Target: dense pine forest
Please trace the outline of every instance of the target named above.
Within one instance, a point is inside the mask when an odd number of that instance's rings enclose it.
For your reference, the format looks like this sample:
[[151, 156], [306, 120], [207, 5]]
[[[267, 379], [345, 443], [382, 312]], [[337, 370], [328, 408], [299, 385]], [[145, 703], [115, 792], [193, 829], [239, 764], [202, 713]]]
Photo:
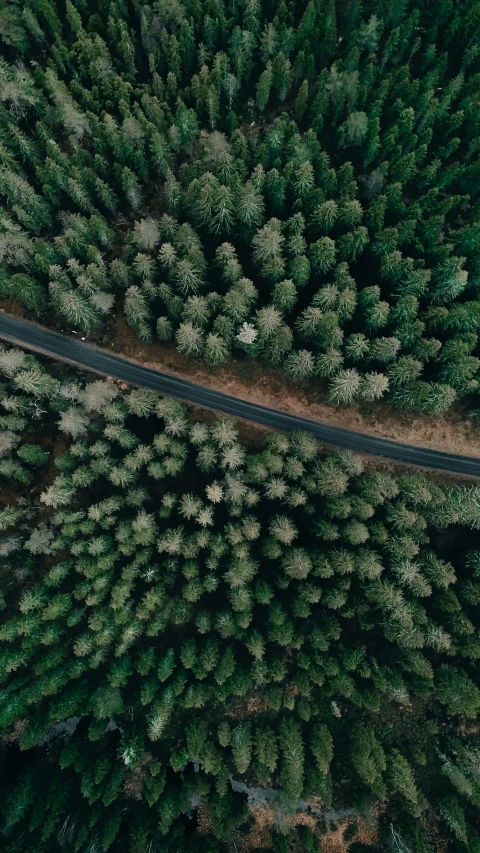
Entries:
[[[480, 747], [477, 722], [480, 711], [480, 548], [480, 487], [368, 466], [348, 451], [325, 454], [309, 433], [271, 434], [256, 446], [244, 447], [233, 420], [199, 417], [179, 403], [140, 389], [123, 389], [112, 381], [88, 378], [68, 368], [7, 347], [0, 352], [0, 581], [2, 614], [0, 632], [0, 847], [3, 853], [227, 853], [232, 850], [323, 851], [335, 821], [350, 815], [344, 850], [362, 853], [479, 853]], [[354, 841], [356, 821], [376, 820], [379, 845]], [[269, 818], [262, 842], [248, 846], [260, 814]]]
[[[366, 461], [346, 451], [325, 451], [309, 433], [261, 433], [137, 388], [0, 346], [0, 853], [480, 853], [480, 486]], [[3, 0], [0, 9], [0, 308], [98, 342], [114, 341], [120, 317], [142, 342], [160, 342], [215, 369], [235, 358], [263, 361], [297, 382], [315, 382], [333, 407], [386, 401], [406, 413], [480, 415], [480, 5], [472, 0]]]
[[233, 356], [253, 357], [283, 368], [295, 381], [316, 377], [333, 406], [386, 398], [401, 410], [440, 414], [459, 400], [465, 411], [478, 411], [480, 295], [480, 146], [478, 101], [480, 90], [479, 6], [475, 0], [296, 0], [151, 0], [5, 0], [0, 11], [0, 205], [0, 294], [42, 321], [89, 335], [109, 330], [113, 315], [121, 312], [140, 340], [171, 341], [181, 353], [220, 366]]

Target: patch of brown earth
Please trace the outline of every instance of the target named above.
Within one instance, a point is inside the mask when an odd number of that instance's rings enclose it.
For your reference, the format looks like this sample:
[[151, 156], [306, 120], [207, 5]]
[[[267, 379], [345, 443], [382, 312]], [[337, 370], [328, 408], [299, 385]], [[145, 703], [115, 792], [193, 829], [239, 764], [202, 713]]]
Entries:
[[[351, 844], [355, 842], [364, 844], [368, 846], [375, 846], [379, 843], [378, 834], [378, 822], [376, 818], [368, 822], [357, 817], [355, 820], [350, 819], [340, 822], [337, 828], [329, 831], [321, 839], [321, 848], [322, 853], [347, 853]], [[355, 832], [346, 832], [355, 826]], [[344, 836], [347, 835], [348, 841]]]
[[147, 752], [142, 757], [138, 764], [127, 772], [123, 786], [123, 793], [125, 797], [130, 799], [141, 800], [148, 766], [152, 760], [152, 755]]
[[227, 716], [236, 719], [244, 719], [252, 715], [264, 713], [272, 709], [266, 696], [261, 694], [254, 694], [248, 698], [244, 697], [235, 697], [230, 700], [225, 707], [224, 711]]
[[270, 705], [266, 697], [267, 696], [253, 696], [248, 700], [247, 705], [247, 709], [248, 713], [253, 714], [258, 713], [262, 713], [266, 712], [270, 710]]
[[0, 740], [4, 743], [14, 743], [19, 742], [26, 730], [28, 726], [28, 719], [24, 718], [16, 721], [13, 725], [11, 731], [4, 733], [0, 736]]
[[[343, 820], [321, 835], [318, 829], [318, 821], [311, 815], [305, 812], [300, 812], [290, 816], [288, 822], [291, 828], [302, 825], [307, 825], [318, 838], [318, 850], [322, 853], [347, 853], [351, 844], [356, 842], [371, 846], [378, 845], [378, 813], [373, 814], [370, 822], [359, 818], [351, 818]], [[269, 809], [258, 807], [251, 807], [250, 813], [253, 820], [253, 824], [248, 833], [242, 839], [242, 853], [246, 853], [261, 848], [270, 848], [272, 844], [271, 832], [274, 824], [274, 813]]]
[[[242, 853], [249, 853], [254, 850], [261, 848], [265, 848], [269, 849], [272, 845], [272, 840], [271, 831], [274, 825], [274, 814], [271, 810], [260, 807], [253, 807], [249, 810], [254, 822], [248, 833], [242, 837]], [[300, 812], [289, 816], [288, 821], [290, 828], [301, 825], [308, 826], [315, 834], [317, 827], [317, 822], [313, 816], [304, 812]]]
[[1, 309], [2, 313], [3, 313], [22, 319], [28, 320], [29, 318], [27, 309], [23, 306], [15, 299], [7, 298], [2, 297], [0, 301]]
[[270, 810], [258, 807], [252, 807], [250, 812], [254, 822], [249, 832], [244, 837], [242, 841], [242, 849], [243, 853], [249, 853], [254, 850], [261, 848], [265, 848], [269, 849], [272, 845], [271, 829], [273, 820], [272, 814]]
[[213, 829], [213, 823], [207, 807], [202, 801], [198, 806], [197, 813], [197, 830], [199, 834], [204, 835], [208, 835], [212, 833]]

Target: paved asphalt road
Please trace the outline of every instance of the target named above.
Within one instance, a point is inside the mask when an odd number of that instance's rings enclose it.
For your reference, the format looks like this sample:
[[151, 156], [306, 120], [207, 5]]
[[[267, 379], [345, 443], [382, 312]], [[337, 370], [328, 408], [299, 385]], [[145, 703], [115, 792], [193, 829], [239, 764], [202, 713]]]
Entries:
[[461, 456], [404, 444], [324, 424], [251, 403], [136, 364], [74, 338], [61, 335], [27, 322], [0, 313], [0, 338], [13, 343], [74, 364], [181, 400], [252, 421], [280, 430], [306, 430], [313, 433], [321, 442], [349, 448], [354, 451], [376, 455], [396, 461], [480, 478], [480, 458]]

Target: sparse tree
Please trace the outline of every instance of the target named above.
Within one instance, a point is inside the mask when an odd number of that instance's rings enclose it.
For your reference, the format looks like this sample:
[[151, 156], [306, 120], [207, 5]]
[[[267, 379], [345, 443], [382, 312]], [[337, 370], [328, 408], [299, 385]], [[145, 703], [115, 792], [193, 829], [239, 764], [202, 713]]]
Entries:
[[229, 360], [230, 350], [226, 340], [220, 335], [215, 333], [209, 333], [206, 338], [205, 345], [205, 359], [209, 365], [216, 367], [223, 365]]
[[309, 378], [313, 375], [315, 368], [315, 360], [313, 355], [309, 350], [302, 349], [289, 355], [285, 363], [285, 369], [288, 375], [292, 376], [292, 378], [301, 380]]
[[132, 236], [134, 242], [138, 247], [141, 252], [152, 251], [156, 248], [160, 240], [160, 235], [158, 226], [155, 220], [148, 218], [135, 223]]
[[145, 291], [141, 288], [135, 285], [128, 288], [125, 295], [125, 314], [128, 324], [133, 328], [140, 339], [144, 341], [150, 341], [152, 337], [150, 325], [152, 317]]
[[177, 331], [176, 336], [177, 348], [183, 355], [192, 356], [198, 356], [203, 352], [204, 346], [204, 337], [202, 331], [191, 323], [181, 323]]
[[328, 396], [329, 401], [335, 405], [348, 405], [352, 403], [356, 396], [360, 393], [361, 385], [361, 377], [355, 369], [340, 370], [337, 375], [331, 380]]
[[385, 375], [376, 373], [367, 373], [362, 376], [362, 379], [359, 393], [362, 398], [368, 401], [372, 402], [382, 397], [388, 389], [389, 382], [387, 377]]

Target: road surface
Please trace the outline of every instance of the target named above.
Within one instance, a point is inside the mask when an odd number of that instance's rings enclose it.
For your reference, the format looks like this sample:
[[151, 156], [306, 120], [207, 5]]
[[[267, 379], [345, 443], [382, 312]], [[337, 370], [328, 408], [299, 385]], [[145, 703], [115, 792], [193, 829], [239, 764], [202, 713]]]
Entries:
[[0, 338], [15, 344], [102, 374], [176, 398], [180, 400], [281, 430], [305, 430], [311, 432], [322, 442], [347, 448], [360, 453], [371, 454], [399, 462], [480, 478], [480, 458], [461, 456], [396, 442], [321, 423], [268, 408], [156, 371], [107, 352], [83, 341], [53, 332], [28, 322], [0, 313]]

